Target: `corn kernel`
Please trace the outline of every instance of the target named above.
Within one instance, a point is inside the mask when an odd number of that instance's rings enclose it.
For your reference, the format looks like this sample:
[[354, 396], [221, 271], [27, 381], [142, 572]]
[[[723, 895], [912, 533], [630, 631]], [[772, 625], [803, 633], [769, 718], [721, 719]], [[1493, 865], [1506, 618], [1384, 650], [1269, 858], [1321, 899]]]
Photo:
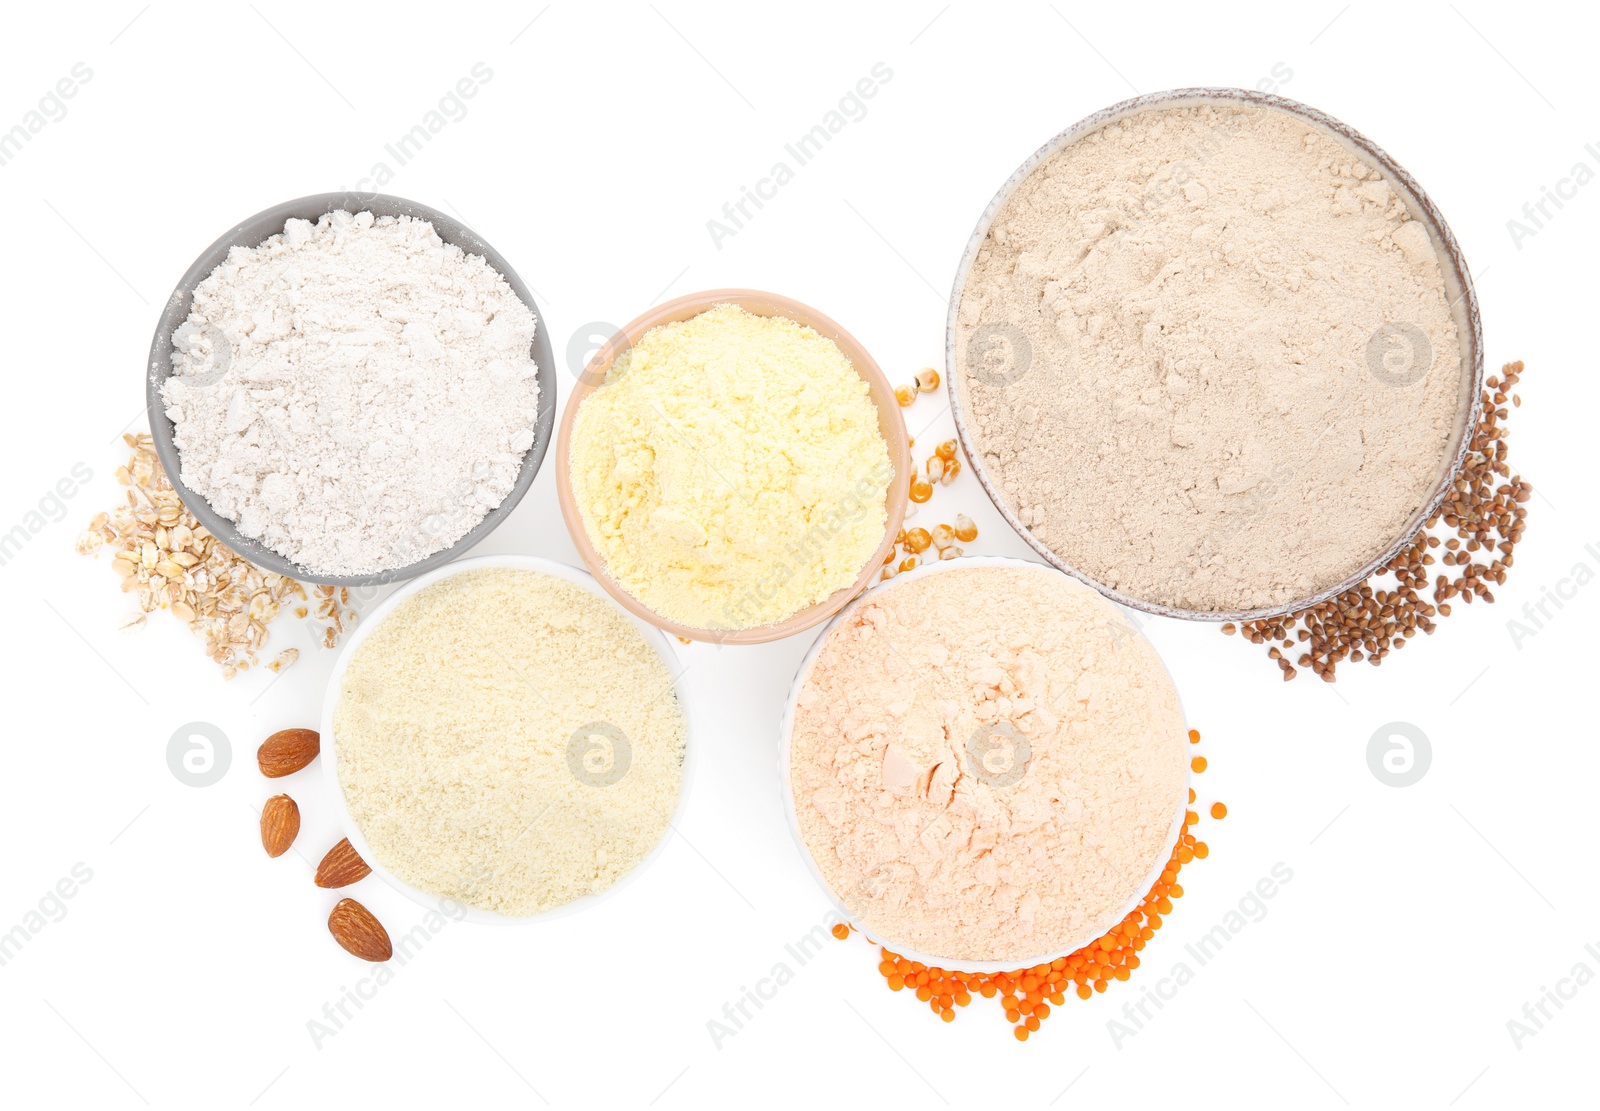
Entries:
[[896, 386], [894, 393], [897, 401], [900, 406], [905, 407], [910, 406], [913, 402], [915, 398], [915, 394], [914, 387], [907, 385]]
[[925, 367], [915, 375], [915, 383], [919, 392], [927, 393], [936, 390], [940, 383], [940, 375], [933, 367]]
[[936, 454], [947, 461], [955, 458], [957, 449], [957, 442], [953, 439], [942, 442], [936, 449]]
[[949, 524], [939, 524], [932, 530], [931, 539], [933, 545], [941, 551], [951, 546], [955, 540], [955, 532]]
[[906, 534], [904, 545], [911, 553], [920, 553], [926, 551], [932, 542], [932, 537], [928, 530], [919, 527], [909, 530]]
[[963, 548], [953, 545], [940, 550], [939, 557], [940, 560], [947, 560], [959, 558], [964, 554]]
[[911, 479], [909, 494], [911, 501], [918, 503], [925, 503], [932, 497], [932, 484], [919, 476]]
[[928, 458], [926, 465], [927, 476], [930, 482], [937, 482], [941, 479], [945, 465], [945, 461], [936, 455]]
[[960, 472], [961, 468], [961, 463], [959, 459], [951, 459], [945, 462], [942, 475], [940, 479], [940, 483], [947, 486], [951, 484]]
[[977, 538], [978, 530], [976, 525], [971, 518], [964, 514], [956, 514], [953, 528], [955, 539], [964, 543], [973, 541]]
[[898, 569], [901, 573], [912, 570], [921, 565], [921, 557], [913, 554], [905, 558], [899, 565]]

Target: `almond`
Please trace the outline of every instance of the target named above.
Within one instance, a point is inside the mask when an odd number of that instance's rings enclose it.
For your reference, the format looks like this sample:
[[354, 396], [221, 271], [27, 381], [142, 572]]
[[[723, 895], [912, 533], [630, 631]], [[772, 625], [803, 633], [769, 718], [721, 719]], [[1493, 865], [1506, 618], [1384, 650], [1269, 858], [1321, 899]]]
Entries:
[[267, 800], [261, 812], [260, 829], [262, 844], [268, 855], [273, 858], [279, 857], [291, 847], [298, 833], [300, 825], [300, 814], [296, 802], [286, 794], [279, 794]]
[[392, 955], [392, 944], [386, 931], [368, 909], [354, 899], [344, 898], [334, 907], [328, 919], [328, 928], [338, 944], [348, 952], [364, 960], [377, 963], [389, 960]]
[[320, 737], [316, 730], [293, 728], [279, 731], [268, 737], [258, 749], [258, 765], [263, 775], [269, 778], [277, 778], [289, 775], [302, 769], [318, 756], [320, 749]]
[[339, 888], [355, 882], [370, 874], [371, 869], [354, 849], [346, 837], [328, 851], [318, 867], [314, 879], [315, 885], [325, 888]]

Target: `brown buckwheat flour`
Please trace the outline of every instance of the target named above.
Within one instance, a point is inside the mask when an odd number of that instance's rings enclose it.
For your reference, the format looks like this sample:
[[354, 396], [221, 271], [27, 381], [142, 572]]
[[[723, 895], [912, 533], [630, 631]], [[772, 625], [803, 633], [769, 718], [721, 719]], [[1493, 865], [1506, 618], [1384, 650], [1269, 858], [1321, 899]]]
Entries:
[[1084, 136], [1038, 166], [998, 213], [965, 283], [958, 311], [957, 377], [979, 458], [1008, 506], [1054, 553], [1103, 584], [1144, 600], [1208, 612], [1268, 607], [1308, 596], [1353, 574], [1400, 535], [1441, 474], [1459, 406], [1462, 357], [1437, 258], [1426, 233], [1379, 173], [1326, 134], [1286, 112], [1270, 108], [1201, 106], [1147, 111]]
[[886, 944], [953, 961], [1021, 960], [1078, 947], [1122, 920], [1128, 901], [1148, 889], [1150, 871], [1166, 857], [1185, 796], [1189, 757], [1177, 695], [1156, 653], [1109, 602], [1065, 575], [1044, 567], [959, 566], [959, 562], [892, 581], [864, 598], [828, 635], [797, 697], [791, 736], [790, 771], [799, 830], [813, 860], [858, 927]]

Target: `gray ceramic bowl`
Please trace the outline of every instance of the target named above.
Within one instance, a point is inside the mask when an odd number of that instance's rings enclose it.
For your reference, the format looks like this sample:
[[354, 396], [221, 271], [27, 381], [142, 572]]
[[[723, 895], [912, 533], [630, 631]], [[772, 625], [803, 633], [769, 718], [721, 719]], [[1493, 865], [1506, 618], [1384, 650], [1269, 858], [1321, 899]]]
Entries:
[[[1162, 616], [1210, 622], [1249, 621], [1301, 611], [1359, 586], [1397, 556], [1451, 493], [1480, 414], [1484, 373], [1482, 332], [1479, 305], [1465, 258], [1445, 219], [1418, 182], [1384, 150], [1343, 122], [1299, 102], [1267, 93], [1231, 88], [1183, 88], [1138, 96], [1098, 111], [1049, 140], [1010, 176], [982, 214], [958, 267], [949, 304], [946, 332], [946, 376], [953, 417], [962, 448], [978, 480], [1001, 515], [1042, 559], [1124, 606]], [[1290, 602], [1237, 611], [1198, 611], [1131, 596], [1101, 583], [1069, 563], [1034, 534], [1009, 506], [997, 477], [987, 470], [971, 427], [963, 368], [958, 365], [957, 344], [960, 305], [967, 278], [997, 214], [1038, 167], [1077, 139], [1109, 123], [1144, 111], [1221, 102], [1266, 106], [1294, 114], [1379, 169], [1415, 219], [1426, 229], [1438, 259], [1459, 339], [1462, 363], [1456, 422], [1450, 442], [1440, 462], [1432, 490], [1397, 536], [1346, 579]]]
[[[154, 335], [147, 372], [147, 413], [156, 452], [183, 503], [205, 527], [231, 549], [262, 568], [306, 582], [344, 586], [380, 585], [410, 578], [454, 560], [489, 535], [516, 506], [533, 482], [553, 434], [556, 397], [555, 365], [547, 328], [529, 289], [498, 251], [454, 218], [416, 202], [380, 194], [347, 192], [318, 194], [279, 204], [242, 221], [210, 246], [186, 272], [166, 304]], [[239, 534], [233, 522], [219, 515], [205, 499], [182, 484], [173, 425], [166, 415], [160, 388], [172, 372], [173, 333], [188, 317], [195, 287], [223, 262], [233, 245], [254, 247], [283, 230], [286, 219], [301, 218], [314, 222], [327, 213], [338, 210], [370, 211], [376, 216], [408, 216], [429, 221], [441, 239], [470, 254], [483, 256], [534, 314], [537, 326], [532, 348], [539, 390], [539, 412], [533, 429], [535, 440], [525, 455], [516, 484], [502, 503], [452, 545], [411, 564], [361, 576], [316, 575], [256, 541]]]

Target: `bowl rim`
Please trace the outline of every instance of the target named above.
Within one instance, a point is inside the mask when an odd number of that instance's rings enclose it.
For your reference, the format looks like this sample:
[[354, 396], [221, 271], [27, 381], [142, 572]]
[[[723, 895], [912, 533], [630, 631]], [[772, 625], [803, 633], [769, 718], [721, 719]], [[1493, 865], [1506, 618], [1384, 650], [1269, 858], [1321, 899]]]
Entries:
[[[1468, 451], [1481, 410], [1484, 369], [1480, 307], [1466, 259], [1446, 220], [1421, 185], [1381, 147], [1339, 119], [1292, 99], [1254, 90], [1224, 87], [1192, 87], [1159, 91], [1130, 98], [1095, 112], [1057, 134], [1032, 154], [1007, 178], [981, 215], [958, 264], [947, 309], [945, 344], [946, 384], [958, 438], [972, 469], [997, 511], [1040, 558], [1123, 606], [1160, 616], [1207, 622], [1246, 622], [1303, 611], [1360, 586], [1400, 554], [1449, 496]], [[1360, 568], [1337, 583], [1290, 602], [1237, 610], [1195, 610], [1139, 598], [1103, 584], [1071, 564], [1034, 535], [1001, 496], [1001, 482], [987, 470], [976, 444], [964, 398], [965, 378], [957, 363], [956, 346], [960, 302], [967, 279], [996, 216], [1023, 183], [1043, 163], [1074, 142], [1108, 124], [1145, 111], [1221, 102], [1276, 108], [1308, 122], [1358, 156], [1379, 166], [1414, 219], [1423, 223], [1440, 266], [1461, 349], [1461, 377], [1454, 442], [1446, 452], [1432, 490], [1398, 536]]]
[[[470, 556], [417, 576], [385, 598], [357, 628], [341, 649], [325, 686], [319, 721], [323, 781], [333, 797], [337, 823], [373, 874], [420, 906], [438, 910], [442, 901], [454, 901], [466, 911], [464, 920], [497, 925], [515, 925], [556, 920], [592, 908], [631, 884], [661, 856], [684, 815], [698, 762], [694, 734], [696, 714], [692, 689], [683, 679], [687, 670], [662, 632], [618, 606], [587, 571], [545, 557], [511, 554]], [[472, 906], [450, 896], [429, 892], [403, 881], [376, 860], [360, 828], [349, 811], [339, 774], [334, 719], [346, 670], [365, 637], [407, 599], [437, 583], [459, 574], [498, 568], [533, 571], [571, 582], [616, 608], [641, 634], [667, 667], [685, 724], [684, 749], [676, 808], [659, 840], [644, 857], [606, 889], [579, 897], [536, 914], [513, 916]]]
[[[416, 201], [379, 193], [346, 191], [314, 194], [276, 204], [236, 223], [196, 258], [168, 298], [156, 326], [146, 370], [146, 414], [156, 453], [182, 503], [219, 541], [260, 568], [307, 583], [340, 586], [379, 586], [405, 580], [449, 563], [487, 537], [508, 516], [533, 484], [552, 437], [557, 390], [553, 355], [547, 325], [530, 290], [500, 253], [460, 220]], [[179, 452], [173, 440], [174, 428], [161, 395], [162, 384], [172, 375], [172, 334], [189, 317], [194, 289], [225, 261], [233, 245], [254, 247], [282, 231], [288, 218], [317, 219], [339, 209], [357, 213], [370, 210], [376, 216], [408, 216], [429, 221], [442, 240], [483, 258], [502, 276], [535, 317], [536, 325], [531, 352], [536, 366], [539, 395], [533, 445], [525, 452], [516, 482], [503, 501], [454, 543], [405, 566], [359, 575], [331, 575], [312, 572], [257, 541], [240, 535], [234, 522], [217, 512], [204, 497], [187, 487], [182, 478]]]
[[[980, 555], [928, 563], [884, 581], [852, 601], [836, 615], [817, 636], [796, 670], [780, 722], [779, 768], [781, 800], [789, 831], [806, 867], [843, 921], [854, 924], [858, 917], [825, 879], [800, 831], [791, 768], [793, 727], [798, 695], [806, 683], [822, 647], [837, 626], [874, 596], [918, 577], [978, 567], [1004, 567], [1051, 575], [1063, 574], [1059, 569], [1033, 560], [1006, 556]], [[981, 973], [1005, 972], [1051, 962], [1074, 953], [1107, 932], [1103, 928], [1084, 938], [1078, 945], [1019, 960], [960, 960], [917, 951], [897, 944], [892, 939], [861, 927], [875, 943], [883, 945], [903, 958], [954, 971]], [[1109, 918], [1106, 930], [1137, 908], [1159, 879], [1184, 828], [1188, 805], [1186, 789], [1154, 866], [1114, 918]], [[1180, 691], [1165, 660], [1139, 627], [1117, 611], [1129, 625], [1131, 634], [1145, 643], [1163, 671], [1176, 697], [1186, 753], [1188, 724]], [[1186, 762], [1184, 787], [1193, 786], [1192, 764]]]
[[[904, 522], [908, 502], [911, 467], [909, 437], [892, 385], [865, 347], [834, 320], [803, 303], [781, 295], [753, 289], [721, 288], [683, 295], [656, 306], [629, 322], [596, 351], [570, 390], [557, 432], [555, 458], [558, 500], [565, 525], [584, 564], [614, 599], [632, 614], [679, 638], [726, 645], [748, 645], [778, 640], [812, 627], [833, 616], [874, 581]], [[805, 326], [835, 342], [869, 386], [895, 474], [887, 490], [885, 534], [854, 582], [779, 622], [742, 629], [720, 630], [687, 626], [655, 613], [621, 586], [610, 574], [604, 559], [591, 542], [571, 482], [570, 453], [572, 428], [581, 404], [601, 386], [612, 363], [647, 332], [660, 325], [690, 319], [721, 304], [733, 304], [757, 316], [781, 316]]]

